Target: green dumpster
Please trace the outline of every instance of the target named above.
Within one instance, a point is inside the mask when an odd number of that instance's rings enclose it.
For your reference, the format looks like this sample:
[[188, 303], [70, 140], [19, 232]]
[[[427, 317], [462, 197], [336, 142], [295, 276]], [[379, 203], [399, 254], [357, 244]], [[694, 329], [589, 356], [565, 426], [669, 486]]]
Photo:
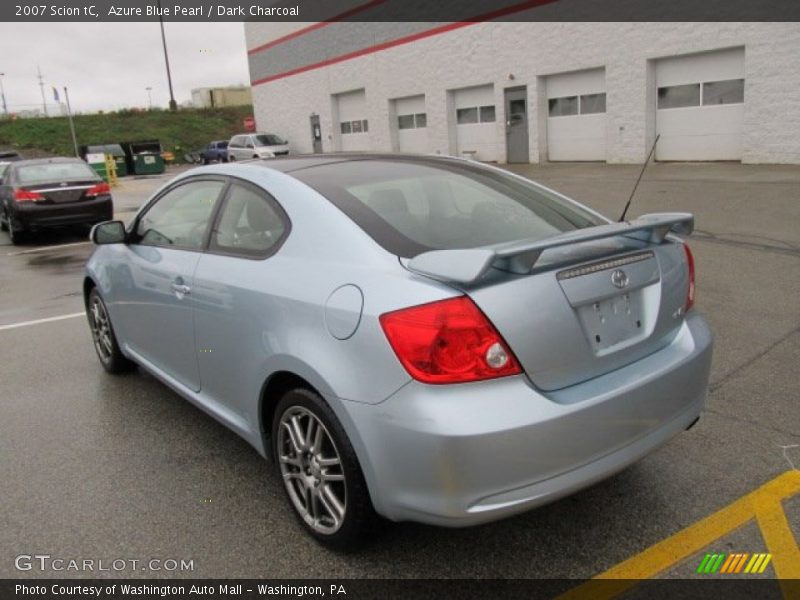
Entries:
[[165, 172], [165, 164], [163, 159], [159, 153], [153, 152], [142, 152], [134, 155], [134, 173], [138, 175], [149, 174], [160, 174]]
[[[98, 144], [94, 145], [83, 146], [81, 149], [82, 156], [86, 157], [97, 154], [111, 154], [114, 158], [117, 177], [127, 176], [128, 172], [125, 153], [120, 144]], [[104, 178], [105, 166], [103, 163], [102, 168], [102, 172], [93, 166]], [[92, 163], [87, 157], [87, 162]]]

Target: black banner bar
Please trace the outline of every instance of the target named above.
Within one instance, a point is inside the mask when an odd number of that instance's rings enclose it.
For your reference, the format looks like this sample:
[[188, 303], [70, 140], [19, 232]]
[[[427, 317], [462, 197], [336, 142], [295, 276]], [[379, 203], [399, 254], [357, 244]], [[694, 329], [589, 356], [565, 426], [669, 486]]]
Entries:
[[155, 580], [74, 579], [60, 580], [0, 580], [0, 598], [7, 600], [35, 599], [40, 600], [79, 600], [91, 598], [102, 600], [147, 599], [195, 600], [200, 598], [231, 599], [239, 600], [317, 598], [357, 600], [366, 599], [387, 600], [391, 598], [443, 600], [494, 600], [511, 599], [540, 600], [558, 598], [567, 593], [569, 598], [591, 598], [620, 596], [629, 599], [654, 600], [678, 598], [690, 598], [694, 600], [741, 600], [754, 598], [769, 600], [785, 598], [784, 593], [800, 592], [800, 581], [780, 581], [762, 578], [748, 579], [732, 576], [718, 579], [661, 579], [640, 581], [600, 580], [590, 582], [592, 588], [580, 587], [585, 582], [578, 580], [500, 580], [455, 579], [419, 580], [359, 580], [351, 579], [299, 580], [209, 579], [199, 580], [167, 579]]
[[189, 22], [240, 21], [309, 22], [333, 20], [360, 22], [446, 22], [479, 20], [545, 22], [572, 21], [608, 22], [663, 21], [800, 21], [800, 2], [793, 0], [673, 0], [660, 1], [640, 0], [297, 0], [61, 0], [52, 1], [31, 0], [4, 0], [0, 5], [0, 22], [127, 22], [164, 20]]

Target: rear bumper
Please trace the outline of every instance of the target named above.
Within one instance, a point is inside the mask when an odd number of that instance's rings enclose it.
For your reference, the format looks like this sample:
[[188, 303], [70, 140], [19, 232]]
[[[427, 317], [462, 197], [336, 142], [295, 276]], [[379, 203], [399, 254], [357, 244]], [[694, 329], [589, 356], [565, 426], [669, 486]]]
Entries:
[[453, 386], [429, 386], [414, 381], [377, 406], [344, 401], [346, 426], [359, 455], [377, 511], [390, 519], [415, 521], [448, 526], [467, 526], [503, 518], [562, 497], [609, 476], [635, 462], [689, 426], [701, 413], [705, 400], [711, 362], [712, 336], [704, 320], [695, 312], [687, 318], [675, 340], [667, 347], [622, 369], [555, 392], [542, 393], [533, 388], [525, 377], [506, 378], [482, 383]]
[[34, 202], [19, 203], [14, 206], [13, 214], [17, 227], [27, 230], [33, 230], [75, 224], [90, 224], [113, 219], [113, 204], [110, 196], [89, 200], [60, 204], [38, 204]]

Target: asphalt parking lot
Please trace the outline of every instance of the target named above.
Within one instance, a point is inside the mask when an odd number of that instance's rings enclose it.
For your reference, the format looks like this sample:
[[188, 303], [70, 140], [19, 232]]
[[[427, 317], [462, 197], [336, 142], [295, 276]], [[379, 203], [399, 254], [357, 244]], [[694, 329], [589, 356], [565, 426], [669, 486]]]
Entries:
[[[477, 577], [484, 578], [590, 578], [678, 532], [800, 464], [800, 172], [797, 167], [720, 164], [659, 164], [649, 167], [629, 215], [684, 210], [696, 213], [696, 233], [690, 241], [697, 263], [697, 309], [705, 314], [717, 338], [706, 413], [696, 426], [628, 470], [578, 494], [513, 519], [471, 529], [449, 530], [407, 523], [388, 526], [379, 539], [357, 554], [338, 555], [321, 548], [296, 526], [271, 465], [235, 435], [142, 372], [119, 377], [106, 376], [97, 361], [84, 317], [69, 317], [82, 311], [81, 276], [92, 246], [70, 233], [50, 234], [14, 248], [0, 232], [0, 476], [4, 500], [0, 515], [0, 577], [92, 576], [86, 573], [18, 572], [13, 565], [16, 555], [42, 553], [65, 558], [193, 559], [194, 571], [182, 573], [123, 570], [117, 576], [401, 578]], [[512, 168], [616, 218], [638, 174], [638, 166], [563, 164]], [[114, 191], [117, 214], [126, 219], [165, 178], [126, 180]], [[708, 546], [724, 551], [771, 552], [753, 522]], [[784, 501], [783, 509], [796, 539], [800, 539], [800, 494]], [[671, 566], [668, 577], [692, 576], [706, 549]], [[771, 565], [763, 576], [775, 576]]]

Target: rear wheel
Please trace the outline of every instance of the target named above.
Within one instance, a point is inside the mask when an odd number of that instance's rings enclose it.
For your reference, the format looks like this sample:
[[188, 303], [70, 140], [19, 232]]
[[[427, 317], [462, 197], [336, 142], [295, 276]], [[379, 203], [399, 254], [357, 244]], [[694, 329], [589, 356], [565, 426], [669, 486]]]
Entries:
[[8, 231], [8, 226], [7, 217], [4, 207], [0, 212], [0, 230], [4, 231]]
[[5, 220], [8, 233], [10, 240], [13, 245], [17, 245], [25, 241], [27, 234], [23, 229], [16, 224], [12, 216], [6, 212], [6, 218]]
[[90, 293], [87, 308], [87, 316], [92, 334], [94, 345], [102, 366], [108, 373], [120, 373], [129, 371], [135, 368], [135, 364], [123, 355], [118, 345], [105, 304], [97, 289], [95, 287]]
[[230, 162], [234, 162], [236, 159], [237, 158], [233, 155], [229, 155], [228, 160]]
[[368, 532], [374, 529], [377, 519], [358, 460], [346, 434], [332, 410], [318, 394], [305, 389], [299, 388], [286, 393], [279, 402], [272, 428], [272, 437], [274, 454], [290, 505], [306, 530], [316, 539], [327, 546], [339, 550], [352, 550], [359, 546]]

